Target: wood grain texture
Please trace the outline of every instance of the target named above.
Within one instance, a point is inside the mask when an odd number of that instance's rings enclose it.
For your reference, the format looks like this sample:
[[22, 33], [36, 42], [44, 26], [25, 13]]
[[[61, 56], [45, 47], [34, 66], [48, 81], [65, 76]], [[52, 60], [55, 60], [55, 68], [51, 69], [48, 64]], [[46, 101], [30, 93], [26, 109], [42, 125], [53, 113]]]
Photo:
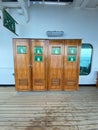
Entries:
[[[32, 40], [31, 42], [32, 46], [31, 44], [32, 48], [31, 46], [32, 50], [31, 48], [32, 60], [31, 59], [32, 63], [32, 76], [31, 80], [33, 81], [32, 86], [33, 86], [33, 90], [38, 90], [38, 91], [42, 90], [46, 90], [47, 86], [47, 79], [46, 72], [47, 74], [46, 65], [47, 65], [46, 62], [47, 50], [45, 40]], [[41, 53], [43, 54], [34, 54], [34, 47], [42, 47], [43, 52]], [[42, 57], [42, 61], [40, 62], [36, 62], [34, 58], [36, 56], [41, 56]]]
[[0, 130], [98, 130], [98, 89], [94, 86], [90, 87], [84, 86], [80, 87], [79, 91], [72, 92], [61, 91], [31, 92], [16, 92], [14, 87], [0, 87]]
[[98, 87], [98, 73], [97, 71], [97, 75], [96, 84], [97, 89]]
[[[27, 39], [15, 39], [13, 40], [14, 44], [14, 55], [15, 73], [15, 77], [16, 89], [19, 91], [24, 91], [31, 90], [35, 91], [50, 90], [78, 90], [79, 70], [80, 64], [79, 66], [80, 60], [80, 52], [81, 40], [77, 39], [56, 40], [43, 40], [37, 39], [39, 40]], [[74, 56], [76, 57], [76, 61], [70, 62], [68, 60], [68, 55], [69, 57], [68, 50], [69, 47], [75, 47], [76, 49], [76, 54], [72, 54], [69, 56]], [[26, 54], [23, 54], [17, 53], [17, 47], [19, 46], [24, 46], [28, 49], [27, 50]], [[38, 54], [34, 52], [35, 47], [41, 48], [43, 52], [41, 53], [43, 54], [38, 53]], [[36, 61], [36, 57], [42, 58], [41, 59], [40, 61]], [[58, 52], [54, 52], [54, 49], [57, 48]]]
[[[63, 63], [64, 49], [64, 41], [62, 40], [50, 40], [49, 42], [48, 49], [49, 47], [48, 52], [48, 89], [51, 90], [62, 90], [63, 84]], [[56, 48], [57, 47], [61, 49], [61, 53], [56, 55], [57, 54], [52, 54], [52, 48]]]
[[[64, 62], [64, 90], [78, 90], [78, 85], [79, 77], [80, 63], [80, 52], [81, 40], [74, 39], [76, 40], [66, 40], [65, 43], [65, 47]], [[68, 51], [68, 47], [76, 47], [76, 54], [72, 55], [72, 54], [69, 55], [74, 56], [76, 57], [76, 61], [72, 62], [68, 61], [68, 54], [69, 56]]]
[[[31, 90], [31, 70], [29, 66], [30, 64], [30, 49], [29, 40], [25, 39], [15, 39], [13, 40], [14, 44], [13, 42], [14, 50], [14, 57], [15, 73], [15, 79], [16, 89], [17, 91], [24, 90], [22, 91], [27, 91]], [[25, 46], [26, 48], [26, 52], [25, 54], [19, 53], [18, 52], [18, 48], [16, 47], [23, 47]]]

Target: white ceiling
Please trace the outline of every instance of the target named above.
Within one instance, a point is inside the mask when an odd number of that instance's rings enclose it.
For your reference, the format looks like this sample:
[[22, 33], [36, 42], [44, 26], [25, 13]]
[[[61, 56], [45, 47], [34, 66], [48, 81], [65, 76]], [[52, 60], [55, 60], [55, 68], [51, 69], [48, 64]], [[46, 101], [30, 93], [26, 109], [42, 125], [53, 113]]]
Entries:
[[94, 9], [98, 8], [98, 0], [74, 0], [73, 3], [75, 6], [75, 7], [84, 8], [96, 8]]
[[[98, 0], [73, 0], [73, 2], [60, 2], [60, 0], [56, 0], [58, 1], [56, 2], [55, 3], [59, 3], [57, 4], [62, 3], [70, 3], [76, 7], [80, 7], [91, 8], [97, 8], [98, 6]], [[42, 3], [44, 4], [45, 2], [45, 0], [42, 0], [42, 1], [42, 2], [39, 1], [41, 1], [41, 0], [33, 2], [33, 0], [32, 1], [28, 0], [15, 0], [18, 2], [1, 2], [4, 0], [0, 0], [0, 7], [2, 5], [8, 7], [6, 6], [10, 7], [14, 6], [13, 7], [21, 6], [20, 5], [19, 1], [20, 2], [28, 4], [26, 3], [30, 4], [34, 3], [32, 4], [37, 3], [37, 4], [40, 3], [39, 4]], [[52, 0], [50, 0], [52, 4], [53, 3], [54, 3], [53, 1], [52, 3]], [[11, 0], [7, 0], [5, 1], [9, 1]]]
[[[29, 0], [17, 0], [17, 2], [2, 2], [2, 0], [0, 0], [0, 9], [2, 10], [4, 8], [21, 8], [23, 11], [23, 13], [27, 22], [28, 22], [29, 19], [28, 10], [30, 6], [33, 6], [33, 4], [45, 4], [45, 1], [43, 0], [42, 2], [38, 2], [37, 0], [37, 2], [33, 2]], [[72, 5], [73, 8], [79, 8], [82, 9], [80, 8], [91, 9], [98, 9], [98, 0], [73, 0], [73, 2], [64, 2], [66, 3], [62, 2], [59, 2], [60, 1], [58, 0], [59, 1], [55, 3], [56, 4], [60, 5], [61, 4], [65, 4], [65, 6], [68, 6], [68, 4]], [[53, 3], [54, 5], [54, 3], [55, 2], [51, 2], [51, 5]], [[49, 2], [48, 3], [49, 5]]]

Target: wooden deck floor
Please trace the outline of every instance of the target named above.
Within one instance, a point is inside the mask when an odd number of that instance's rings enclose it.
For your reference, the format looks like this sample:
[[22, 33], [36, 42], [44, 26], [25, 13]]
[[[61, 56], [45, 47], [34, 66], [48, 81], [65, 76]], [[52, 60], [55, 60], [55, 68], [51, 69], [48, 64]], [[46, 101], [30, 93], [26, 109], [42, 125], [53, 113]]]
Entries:
[[51, 91], [45, 92], [16, 92], [13, 87], [1, 87], [0, 90], [0, 130], [98, 130], [98, 88], [94, 87], [80, 87], [79, 91], [71, 92], [58, 91], [56, 92]]

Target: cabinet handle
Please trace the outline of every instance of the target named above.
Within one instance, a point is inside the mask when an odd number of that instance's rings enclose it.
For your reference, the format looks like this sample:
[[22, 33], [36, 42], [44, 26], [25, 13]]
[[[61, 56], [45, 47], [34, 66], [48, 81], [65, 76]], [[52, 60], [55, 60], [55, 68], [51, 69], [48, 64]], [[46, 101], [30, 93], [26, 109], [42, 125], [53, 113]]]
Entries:
[[32, 64], [27, 65], [30, 67], [32, 67]]

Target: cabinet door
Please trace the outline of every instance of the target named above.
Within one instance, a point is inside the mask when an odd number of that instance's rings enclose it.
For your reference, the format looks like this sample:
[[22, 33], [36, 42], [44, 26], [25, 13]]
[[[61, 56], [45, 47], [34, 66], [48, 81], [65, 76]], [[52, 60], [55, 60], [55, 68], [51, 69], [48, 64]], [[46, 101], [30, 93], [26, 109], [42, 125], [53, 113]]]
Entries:
[[63, 46], [64, 41], [62, 40], [50, 40], [49, 42], [48, 57], [48, 89], [51, 90], [62, 90], [63, 86], [63, 64], [64, 48], [64, 44]]
[[19, 39], [14, 39], [14, 54], [15, 70], [15, 82], [16, 88], [18, 91], [25, 90], [26, 90], [26, 91], [31, 89], [31, 68], [29, 67], [30, 63], [30, 53], [29, 40]]
[[64, 63], [64, 89], [67, 90], [77, 90], [78, 88], [79, 72], [80, 64], [79, 66], [80, 54], [80, 48], [81, 40], [66, 40], [65, 43], [66, 41], [65, 48]]
[[46, 44], [45, 40], [32, 40], [32, 47], [31, 51], [32, 55], [32, 66], [33, 64], [32, 69], [32, 78], [33, 90], [46, 90], [47, 79], [46, 76], [46, 53], [47, 51]]
[[98, 71], [97, 73], [96, 84], [97, 89], [98, 87]]

